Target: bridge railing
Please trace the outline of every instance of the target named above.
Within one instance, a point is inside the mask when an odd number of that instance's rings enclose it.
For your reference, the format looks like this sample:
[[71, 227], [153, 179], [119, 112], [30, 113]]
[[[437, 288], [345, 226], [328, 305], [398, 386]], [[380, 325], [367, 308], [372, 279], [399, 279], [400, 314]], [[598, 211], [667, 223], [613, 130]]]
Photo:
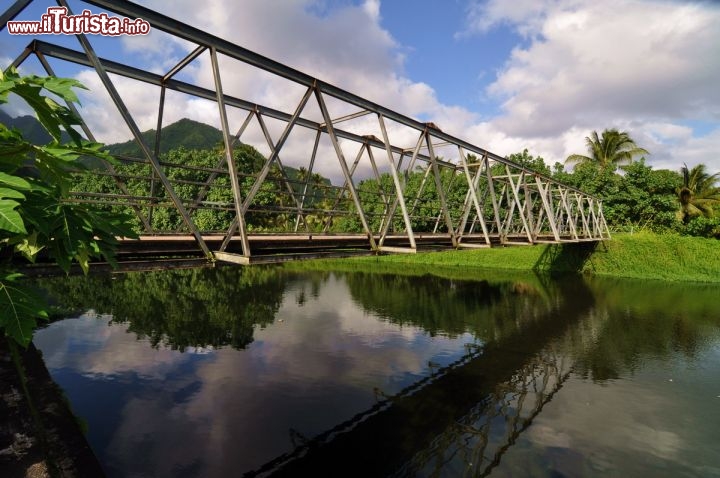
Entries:
[[[416, 252], [419, 236], [435, 235], [451, 247], [485, 247], [498, 244], [599, 240], [610, 238], [599, 199], [445, 132], [433, 123], [421, 122], [222, 39], [131, 2], [85, 0], [88, 4], [131, 18], [142, 18], [167, 39], [189, 43], [188, 55], [161, 75], [124, 62], [100, 57], [88, 36], [78, 34], [79, 50], [34, 39], [12, 64], [18, 67], [33, 55], [49, 75], [55, 75], [51, 62], [68, 62], [95, 71], [141, 153], [138, 157], [121, 157], [122, 166], [99, 164], [93, 174], [108, 179], [100, 190], [75, 190], [75, 200], [131, 208], [143, 233], [190, 233], [206, 257], [226, 250], [231, 240], [240, 241], [239, 256], [251, 257], [250, 236], [255, 232], [294, 233], [358, 233], [366, 238], [368, 248], [379, 251]], [[213, 102], [218, 108], [217, 124], [222, 128], [223, 144], [210, 163], [198, 166], [176, 163], [162, 154], [162, 125], [168, 103], [186, 96]], [[158, 92], [156, 138], [150, 143], [143, 135], [118, 86], [122, 82], [138, 82]], [[252, 96], [227, 80], [240, 67], [262, 76], [279, 89], [273, 108], [247, 99]], [[267, 152], [249, 170], [236, 153], [247, 143]], [[0, 28], [22, 11], [32, 0], [18, 0], [0, 16]], [[189, 78], [185, 72], [189, 65], [211, 72], [212, 82]], [[211, 250], [204, 236], [210, 232], [222, 232], [223, 241], [217, 250]], [[340, 186], [313, 180], [322, 160], [324, 173], [336, 178]], [[83, 123], [84, 134], [93, 141], [93, 124]], [[71, 12], [66, 0], [57, 1]]]

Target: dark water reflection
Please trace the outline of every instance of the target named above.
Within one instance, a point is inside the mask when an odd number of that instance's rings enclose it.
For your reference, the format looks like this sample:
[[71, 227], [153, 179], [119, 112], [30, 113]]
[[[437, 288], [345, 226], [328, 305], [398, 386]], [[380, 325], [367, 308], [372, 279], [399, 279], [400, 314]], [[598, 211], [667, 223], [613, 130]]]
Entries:
[[292, 273], [279, 268], [223, 268], [70, 279], [43, 283], [62, 306], [81, 311], [38, 332], [36, 340], [56, 381], [64, 388], [77, 414], [88, 423], [88, 439], [110, 476], [572, 476], [720, 476], [717, 431], [720, 419], [720, 287], [571, 278], [559, 280], [530, 276], [460, 280], [431, 276], [330, 272]]

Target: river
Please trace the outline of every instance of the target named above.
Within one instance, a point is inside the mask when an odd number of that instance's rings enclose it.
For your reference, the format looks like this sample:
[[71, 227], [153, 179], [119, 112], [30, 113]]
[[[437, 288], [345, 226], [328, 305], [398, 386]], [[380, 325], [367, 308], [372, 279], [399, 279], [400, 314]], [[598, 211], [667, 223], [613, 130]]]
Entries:
[[512, 477], [613, 476], [720, 477], [720, 286], [576, 277], [552, 278], [530, 274], [466, 273], [451, 279], [432, 274], [313, 271], [294, 272], [278, 267], [216, 268], [42, 280], [42, 285], [66, 316], [37, 332], [35, 340], [52, 375], [87, 430], [87, 438], [109, 477], [330, 476], [458, 477], [473, 476]]

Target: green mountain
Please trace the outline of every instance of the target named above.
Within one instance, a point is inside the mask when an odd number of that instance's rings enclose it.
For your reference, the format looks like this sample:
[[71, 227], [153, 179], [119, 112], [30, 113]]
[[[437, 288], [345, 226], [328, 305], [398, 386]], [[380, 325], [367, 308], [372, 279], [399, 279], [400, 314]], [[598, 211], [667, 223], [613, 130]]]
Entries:
[[[52, 137], [49, 134], [35, 117], [27, 115], [13, 118], [0, 109], [0, 122], [10, 128], [14, 128], [20, 131], [25, 139], [34, 144], [46, 144], [52, 141]], [[70, 140], [69, 136], [63, 132], [62, 137], [63, 143]]]
[[[185, 118], [162, 128], [161, 134], [161, 144], [160, 153], [165, 153], [171, 150], [183, 147], [190, 150], [194, 149], [205, 150], [223, 146], [223, 132], [209, 125]], [[141, 150], [134, 140], [125, 142], [107, 145], [109, 152], [114, 155], [123, 155], [133, 157], [142, 157]], [[156, 130], [152, 129], [141, 133], [149, 147], [154, 148]], [[299, 170], [290, 166], [284, 166], [285, 171], [291, 181], [297, 181], [300, 176]], [[330, 180], [323, 177], [321, 182], [327, 185], [331, 184]], [[298, 182], [294, 186], [299, 192], [302, 188]]]
[[[205, 150], [223, 146], [223, 133], [215, 127], [185, 118], [162, 128], [160, 153], [166, 153], [171, 150], [181, 147], [190, 150]], [[45, 144], [51, 141], [50, 136], [35, 117], [27, 116], [13, 118], [0, 109], [0, 122], [10, 127], [14, 127], [20, 131], [26, 139], [36, 144]], [[140, 148], [133, 139], [126, 142], [111, 144], [106, 146], [111, 154], [125, 156], [142, 158], [143, 156]], [[152, 129], [141, 133], [144, 139], [150, 148], [154, 148], [156, 131]], [[295, 168], [286, 166], [285, 170], [289, 178], [294, 181], [300, 176], [299, 171]], [[329, 185], [331, 180], [322, 177], [322, 183]], [[63, 133], [63, 141], [70, 141], [68, 136]], [[301, 188], [297, 183], [294, 187]], [[89, 164], [94, 161], [89, 160]]]
[[[182, 146], [187, 149], [212, 149], [222, 144], [223, 136], [221, 131], [211, 126], [185, 118], [162, 128], [160, 153], [164, 153]], [[112, 144], [107, 146], [111, 154], [135, 157], [142, 157], [141, 149], [133, 139], [128, 142]], [[155, 142], [156, 130], [152, 129], [142, 133], [142, 136], [150, 148], [154, 148]]]

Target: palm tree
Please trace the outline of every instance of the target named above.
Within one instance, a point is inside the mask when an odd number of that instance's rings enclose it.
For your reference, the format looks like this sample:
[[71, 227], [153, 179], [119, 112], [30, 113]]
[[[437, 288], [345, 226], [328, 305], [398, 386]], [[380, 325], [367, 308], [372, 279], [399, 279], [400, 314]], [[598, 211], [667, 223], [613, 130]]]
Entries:
[[712, 217], [714, 212], [713, 207], [720, 205], [720, 188], [716, 184], [720, 179], [720, 173], [716, 173], [712, 175], [705, 171], [706, 166], [702, 163], [690, 169], [685, 164], [681, 169], [683, 180], [682, 186], [676, 190], [680, 204], [680, 208], [677, 213], [677, 217], [687, 225], [691, 218], [699, 216]]
[[638, 147], [634, 141], [627, 132], [621, 132], [616, 129], [607, 129], [602, 132], [602, 136], [598, 138], [598, 133], [594, 130], [590, 137], [585, 137], [589, 156], [574, 154], [569, 156], [566, 160], [566, 164], [582, 164], [587, 163], [596, 165], [600, 170], [610, 168], [614, 171], [619, 164], [632, 162], [633, 156], [644, 154], [649, 154], [648, 150]]

